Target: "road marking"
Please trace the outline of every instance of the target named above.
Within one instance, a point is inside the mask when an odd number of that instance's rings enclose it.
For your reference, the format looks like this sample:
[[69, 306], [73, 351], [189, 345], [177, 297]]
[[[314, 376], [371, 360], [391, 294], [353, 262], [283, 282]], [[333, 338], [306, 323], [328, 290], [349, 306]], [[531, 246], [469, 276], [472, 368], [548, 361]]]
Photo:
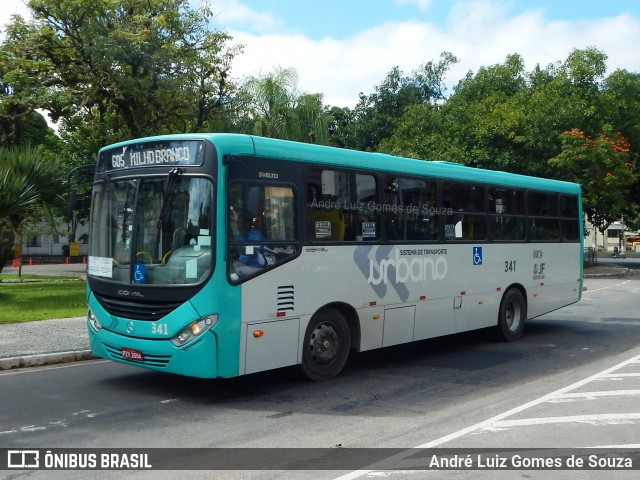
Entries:
[[548, 424], [571, 423], [587, 423], [595, 425], [602, 425], [628, 423], [633, 423], [632, 420], [640, 420], [640, 413], [625, 413], [621, 414], [607, 414], [581, 415], [554, 417], [546, 417], [530, 418], [514, 420], [506, 420], [494, 422], [489, 426], [484, 428], [484, 430], [502, 430], [500, 429], [522, 426], [531, 426]]
[[603, 449], [619, 449], [626, 448], [635, 449], [640, 448], [640, 444], [621, 444], [619, 445], [606, 445], [591, 447], [586, 447], [584, 448]]
[[591, 290], [587, 290], [582, 293], [584, 294], [605, 290], [623, 285], [629, 282], [631, 280], [624, 280], [626, 281], [617, 284], [600, 288]]
[[581, 393], [568, 393], [560, 395], [557, 399], [550, 400], [550, 402], [560, 402], [566, 399], [582, 399], [604, 397], [629, 396], [640, 396], [640, 390], [612, 390], [610, 391], [580, 392]]
[[[622, 362], [614, 366], [579, 381], [509, 410], [483, 421], [439, 438], [422, 444], [381, 461], [383, 462], [396, 461], [404, 459], [414, 454], [414, 449], [423, 449], [434, 448], [474, 432], [481, 430], [489, 430], [493, 425], [501, 422], [508, 424], [506, 418], [541, 404], [560, 397], [570, 391], [575, 390], [587, 384], [608, 376], [617, 370], [640, 361], [640, 354]], [[368, 470], [357, 470], [336, 478], [335, 480], [352, 480], [376, 471], [373, 468]], [[625, 419], [628, 421], [640, 418], [640, 413], [633, 413], [631, 418]], [[607, 417], [607, 415], [596, 415], [594, 416], [582, 416], [585, 417]], [[624, 415], [615, 415], [618, 417], [623, 417]], [[551, 417], [554, 418], [563, 418], [561, 417]]]
[[47, 429], [47, 427], [31, 425], [27, 425], [29, 426], [23, 426], [16, 429], [9, 430], [0, 432], [0, 435], [17, 433], [20, 432], [28, 432], [43, 431]]

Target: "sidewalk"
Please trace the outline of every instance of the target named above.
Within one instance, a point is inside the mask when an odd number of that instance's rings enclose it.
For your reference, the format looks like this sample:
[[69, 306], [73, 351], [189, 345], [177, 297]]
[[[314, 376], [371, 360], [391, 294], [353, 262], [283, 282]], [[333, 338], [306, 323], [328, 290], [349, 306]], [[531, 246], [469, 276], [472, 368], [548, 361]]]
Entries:
[[0, 371], [13, 368], [63, 363], [93, 358], [89, 348], [86, 317], [75, 317], [73, 318], [57, 319], [7, 324], [0, 325]]
[[[23, 264], [21, 271], [22, 275], [38, 275], [61, 276], [74, 276], [86, 278], [86, 271], [87, 265], [80, 263], [72, 263], [68, 264], [37, 264], [29, 266], [28, 264]], [[5, 266], [2, 271], [3, 274], [15, 274], [17, 279], [19, 268], [9, 266]]]
[[[89, 349], [86, 317], [76, 317], [74, 318], [56, 319], [0, 325], [0, 371], [22, 367], [48, 365], [89, 359], [94, 358]], [[23, 267], [23, 274], [30, 273], [42, 275], [84, 275], [86, 271], [86, 265], [46, 265]], [[631, 273], [631, 269], [618, 267], [611, 265], [598, 265], [584, 269], [584, 278], [602, 278], [611, 277], [615, 278], [624, 277]], [[5, 268], [2, 273], [17, 273], [17, 269]]]
[[[89, 347], [86, 317], [79, 317], [26, 322], [0, 325], [0, 371], [15, 368], [56, 364], [89, 359], [93, 358]], [[86, 264], [78, 264], [22, 265], [22, 275], [35, 275], [66, 276], [86, 278]], [[15, 274], [18, 279], [18, 268], [4, 266], [2, 274]]]
[[598, 264], [597, 265], [589, 267], [584, 268], [583, 274], [583, 278], [587, 279], [590, 278], [602, 278], [604, 277], [621, 278], [631, 274], [632, 270], [628, 268], [620, 267], [614, 265]]

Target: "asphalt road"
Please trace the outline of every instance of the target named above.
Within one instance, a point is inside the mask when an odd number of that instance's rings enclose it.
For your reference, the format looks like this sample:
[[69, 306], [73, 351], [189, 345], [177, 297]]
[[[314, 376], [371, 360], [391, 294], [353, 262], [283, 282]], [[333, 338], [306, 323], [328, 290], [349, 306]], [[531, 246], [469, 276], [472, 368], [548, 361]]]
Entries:
[[[331, 448], [368, 447], [507, 448], [640, 446], [640, 320], [638, 316], [640, 279], [637, 275], [622, 279], [588, 279], [582, 302], [528, 322], [523, 340], [512, 343], [497, 343], [485, 332], [451, 336], [354, 356], [341, 376], [329, 382], [313, 383], [305, 380], [296, 367], [229, 380], [199, 380], [172, 376], [101, 361], [0, 372], [0, 448], [125, 447], [308, 447]], [[367, 469], [356, 472], [344, 469], [340, 471], [287, 471], [181, 472], [181, 478], [378, 478], [382, 475], [424, 478], [409, 470], [383, 474]], [[464, 471], [468, 478], [511, 478], [515, 475], [536, 478], [603, 478], [601, 472], [492, 472]], [[0, 478], [87, 478], [87, 472], [0, 472]], [[91, 472], [91, 478], [175, 478], [176, 472]], [[607, 472], [607, 478], [635, 478], [634, 472]], [[421, 472], [427, 478], [446, 478], [456, 472]], [[193, 451], [194, 462], [201, 453]]]

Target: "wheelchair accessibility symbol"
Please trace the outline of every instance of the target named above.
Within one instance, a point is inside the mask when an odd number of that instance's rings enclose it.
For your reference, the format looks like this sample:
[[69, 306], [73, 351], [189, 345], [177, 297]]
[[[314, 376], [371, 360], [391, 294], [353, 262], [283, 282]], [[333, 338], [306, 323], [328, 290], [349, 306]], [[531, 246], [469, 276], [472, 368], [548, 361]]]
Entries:
[[134, 264], [133, 281], [136, 283], [143, 283], [145, 282], [146, 274], [146, 268], [144, 264]]
[[482, 265], [483, 260], [482, 253], [482, 247], [473, 247], [473, 264], [476, 265]]

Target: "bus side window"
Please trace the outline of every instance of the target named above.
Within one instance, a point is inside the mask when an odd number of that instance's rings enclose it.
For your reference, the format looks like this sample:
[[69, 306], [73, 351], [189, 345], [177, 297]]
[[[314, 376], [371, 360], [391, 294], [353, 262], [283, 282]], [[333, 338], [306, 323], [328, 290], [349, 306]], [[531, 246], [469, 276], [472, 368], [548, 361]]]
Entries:
[[315, 242], [344, 241], [365, 241], [379, 239], [379, 221], [380, 213], [378, 208], [376, 180], [373, 175], [344, 171], [312, 168], [307, 173], [307, 202], [306, 209], [307, 235], [310, 240]]
[[575, 196], [560, 195], [560, 201], [561, 231], [563, 240], [571, 242], [574, 242], [579, 240], [578, 198]]
[[461, 183], [454, 183], [444, 182], [442, 196], [442, 207], [451, 210], [451, 214], [445, 218], [445, 239], [452, 241], [486, 240], [487, 234], [487, 226], [485, 195], [484, 188], [480, 185]]
[[351, 218], [349, 223], [353, 226], [353, 232], [348, 239], [359, 241], [376, 240], [380, 236], [379, 227], [379, 220], [380, 214], [377, 206], [378, 200], [376, 180], [373, 175], [363, 174], [355, 174], [355, 197], [353, 201], [358, 208], [349, 212]]
[[333, 170], [309, 169], [307, 177], [307, 202], [306, 206], [307, 228], [307, 237], [314, 241], [340, 241], [344, 239], [344, 218], [339, 206], [341, 205], [340, 198], [344, 191], [344, 182]]
[[436, 183], [417, 179], [387, 176], [384, 181], [384, 197], [385, 229], [387, 240], [392, 241], [437, 241], [439, 236], [438, 225], [438, 217], [436, 213]]
[[295, 197], [293, 189], [287, 186], [271, 185], [246, 185], [238, 182], [231, 185], [229, 189], [229, 248], [228, 255], [231, 280], [236, 283], [261, 273], [286, 261], [298, 254], [299, 248], [295, 226]]
[[527, 196], [528, 218], [528, 230], [529, 236], [532, 241], [556, 241], [560, 239], [560, 226], [558, 202], [558, 195], [554, 193], [550, 193], [529, 191]]
[[517, 190], [504, 187], [490, 187], [488, 191], [488, 196], [490, 236], [494, 241], [524, 241], [526, 237], [524, 199], [524, 192], [521, 190]]

